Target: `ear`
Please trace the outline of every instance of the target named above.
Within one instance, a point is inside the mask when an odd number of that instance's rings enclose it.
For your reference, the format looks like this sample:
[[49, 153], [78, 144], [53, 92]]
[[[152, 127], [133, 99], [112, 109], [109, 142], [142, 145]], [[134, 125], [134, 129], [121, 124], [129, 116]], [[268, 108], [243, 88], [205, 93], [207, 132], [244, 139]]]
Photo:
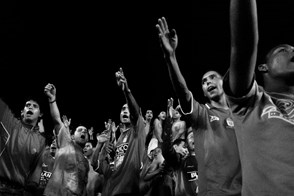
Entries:
[[262, 64], [258, 65], [258, 68], [257, 68], [259, 72], [266, 73], [268, 72], [268, 68], [267, 64]]
[[39, 116], [39, 118], [42, 118], [43, 117], [43, 113], [40, 113]]

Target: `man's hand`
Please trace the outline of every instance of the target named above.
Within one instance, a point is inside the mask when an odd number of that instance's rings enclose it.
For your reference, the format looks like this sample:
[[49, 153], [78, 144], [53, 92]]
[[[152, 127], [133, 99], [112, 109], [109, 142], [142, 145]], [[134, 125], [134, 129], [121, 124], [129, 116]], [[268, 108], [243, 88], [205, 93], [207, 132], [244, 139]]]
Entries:
[[96, 138], [97, 138], [98, 143], [104, 144], [102, 143], [104, 143], [110, 139], [110, 136], [106, 134], [102, 133], [103, 134], [97, 134]]
[[172, 29], [170, 33], [167, 22], [165, 18], [163, 17], [159, 19], [158, 18], [158, 23], [156, 26], [157, 30], [158, 29], [160, 41], [161, 46], [164, 51], [164, 53], [168, 53], [170, 55], [175, 52], [176, 49], [178, 44], [178, 38], [175, 29]]
[[49, 83], [45, 86], [44, 91], [44, 92], [47, 96], [50, 102], [55, 101], [56, 99], [56, 89], [54, 85]]
[[115, 73], [116, 78], [118, 86], [119, 86], [123, 89], [121, 90], [125, 90], [125, 89], [127, 86], [127, 81], [124, 75], [122, 68], [120, 68], [120, 70]]
[[71, 119], [68, 119], [66, 115], [63, 115], [62, 118], [62, 120], [65, 126], [68, 127], [69, 127], [71, 123]]
[[88, 131], [89, 137], [90, 135], [90, 140], [93, 140], [94, 128], [92, 126]]

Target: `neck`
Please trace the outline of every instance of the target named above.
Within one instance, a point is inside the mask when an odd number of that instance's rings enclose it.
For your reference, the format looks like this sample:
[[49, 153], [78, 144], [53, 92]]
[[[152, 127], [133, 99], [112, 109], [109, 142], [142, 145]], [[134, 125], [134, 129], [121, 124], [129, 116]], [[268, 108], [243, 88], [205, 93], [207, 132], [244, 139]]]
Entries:
[[128, 123], [123, 123], [123, 126], [121, 127], [121, 131], [124, 132], [128, 130], [130, 126], [130, 124]]
[[282, 80], [266, 79], [264, 81], [264, 89], [268, 92], [272, 92], [288, 94], [294, 94], [294, 84], [290, 84], [286, 81]]
[[24, 124], [28, 126], [30, 126], [35, 127], [37, 125], [37, 121], [33, 121], [28, 119], [24, 119], [22, 120], [23, 124]]
[[84, 143], [76, 142], [74, 139], [74, 143], [79, 146], [83, 149], [85, 146], [85, 144]]
[[225, 95], [224, 94], [217, 100], [211, 99], [210, 102], [211, 105], [218, 108], [229, 109], [229, 108], [226, 101]]

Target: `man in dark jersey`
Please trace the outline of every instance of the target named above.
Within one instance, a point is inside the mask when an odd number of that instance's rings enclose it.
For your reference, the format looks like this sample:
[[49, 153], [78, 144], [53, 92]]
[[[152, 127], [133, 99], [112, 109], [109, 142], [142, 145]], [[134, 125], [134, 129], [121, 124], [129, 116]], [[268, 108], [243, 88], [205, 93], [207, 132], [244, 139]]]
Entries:
[[130, 90], [126, 79], [123, 72], [121, 67], [120, 70], [115, 74], [116, 76], [118, 86], [121, 87], [126, 99], [127, 103], [123, 105], [120, 116], [120, 118], [122, 125], [120, 128], [121, 129], [121, 133], [118, 139], [115, 147], [114, 168], [110, 172], [109, 162], [107, 167], [106, 161], [99, 162], [98, 172], [104, 174], [105, 183], [102, 192], [102, 196], [135, 196], [139, 195], [139, 187], [140, 171], [143, 166], [143, 159], [145, 147], [145, 143], [146, 135], [144, 129], [145, 125], [143, 115], [142, 117], [141, 111]]
[[196, 156], [198, 163], [199, 181], [198, 179], [199, 191], [198, 195], [221, 195], [225, 196], [232, 195], [236, 196], [241, 194], [241, 167], [234, 127], [234, 123], [231, 119], [231, 113], [227, 105], [222, 86], [222, 77], [215, 71], [209, 71], [204, 74], [202, 78], [202, 89], [209, 102], [205, 104], [201, 104], [194, 99], [192, 94], [188, 88], [184, 78], [181, 73], [177, 61], [175, 52], [178, 42], [176, 31], [173, 28], [170, 33], [165, 17], [159, 19], [156, 26], [159, 31], [159, 35], [161, 44], [167, 64], [174, 91], [179, 101], [182, 112], [187, 118], [192, 127], [194, 133]]
[[54, 167], [50, 178], [44, 191], [44, 195], [49, 196], [82, 196], [86, 195], [86, 188], [88, 177], [89, 167], [89, 163], [84, 154], [83, 149], [89, 137], [86, 127], [82, 126], [78, 126], [75, 130], [72, 137], [69, 130], [70, 121], [64, 116], [62, 121], [61, 119], [59, 110], [56, 101], [56, 89], [54, 85], [49, 83], [45, 88], [45, 92], [50, 102], [50, 112], [55, 126], [54, 128], [56, 136], [57, 149], [55, 157]]
[[28, 100], [21, 112], [21, 119], [17, 118], [6, 103], [0, 98], [0, 195], [17, 195], [22, 196], [26, 194], [24, 190], [28, 178], [34, 170], [45, 148], [45, 137], [39, 132], [44, 132], [39, 129], [43, 127], [41, 119], [42, 115], [39, 104], [34, 100]]
[[242, 193], [243, 196], [255, 195], [262, 196], [290, 196], [294, 195], [294, 158], [293, 154], [294, 144], [294, 59], [293, 47], [289, 45], [280, 45], [272, 49], [268, 54], [265, 63], [257, 67], [257, 73], [262, 73], [263, 77], [263, 87], [259, 86], [255, 78], [255, 70], [258, 45], [258, 25], [256, 4], [255, 0], [231, 0], [230, 16], [231, 32], [231, 59], [230, 68], [224, 80], [224, 88], [227, 95], [230, 107], [232, 111], [236, 128], [236, 134], [239, 146], [242, 169], [243, 182]]
[[197, 161], [195, 155], [194, 146], [194, 142], [193, 134], [192, 129], [189, 129], [189, 132], [185, 130], [185, 137], [178, 137], [174, 140], [172, 127], [173, 123], [172, 117], [173, 113], [173, 98], [168, 99], [168, 113], [164, 128], [163, 135], [163, 143], [162, 147], [164, 158], [165, 156], [166, 163], [172, 170], [174, 178], [174, 196], [197, 196], [197, 177], [198, 179], [197, 170]]
[[38, 165], [32, 175], [30, 176], [29, 181], [35, 183], [35, 185], [31, 187], [34, 196], [42, 196], [46, 186], [52, 174], [52, 172], [55, 160], [56, 146], [56, 141], [54, 138], [50, 146], [47, 146], [45, 150], [43, 151], [42, 156], [38, 163]]

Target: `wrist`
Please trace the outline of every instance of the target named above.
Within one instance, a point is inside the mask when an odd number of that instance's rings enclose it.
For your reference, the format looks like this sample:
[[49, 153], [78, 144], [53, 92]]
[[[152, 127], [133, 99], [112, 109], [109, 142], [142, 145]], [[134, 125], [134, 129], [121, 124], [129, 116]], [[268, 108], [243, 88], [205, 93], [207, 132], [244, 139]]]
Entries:
[[51, 104], [55, 102], [56, 102], [56, 98], [52, 100], [49, 100], [50, 105]]

